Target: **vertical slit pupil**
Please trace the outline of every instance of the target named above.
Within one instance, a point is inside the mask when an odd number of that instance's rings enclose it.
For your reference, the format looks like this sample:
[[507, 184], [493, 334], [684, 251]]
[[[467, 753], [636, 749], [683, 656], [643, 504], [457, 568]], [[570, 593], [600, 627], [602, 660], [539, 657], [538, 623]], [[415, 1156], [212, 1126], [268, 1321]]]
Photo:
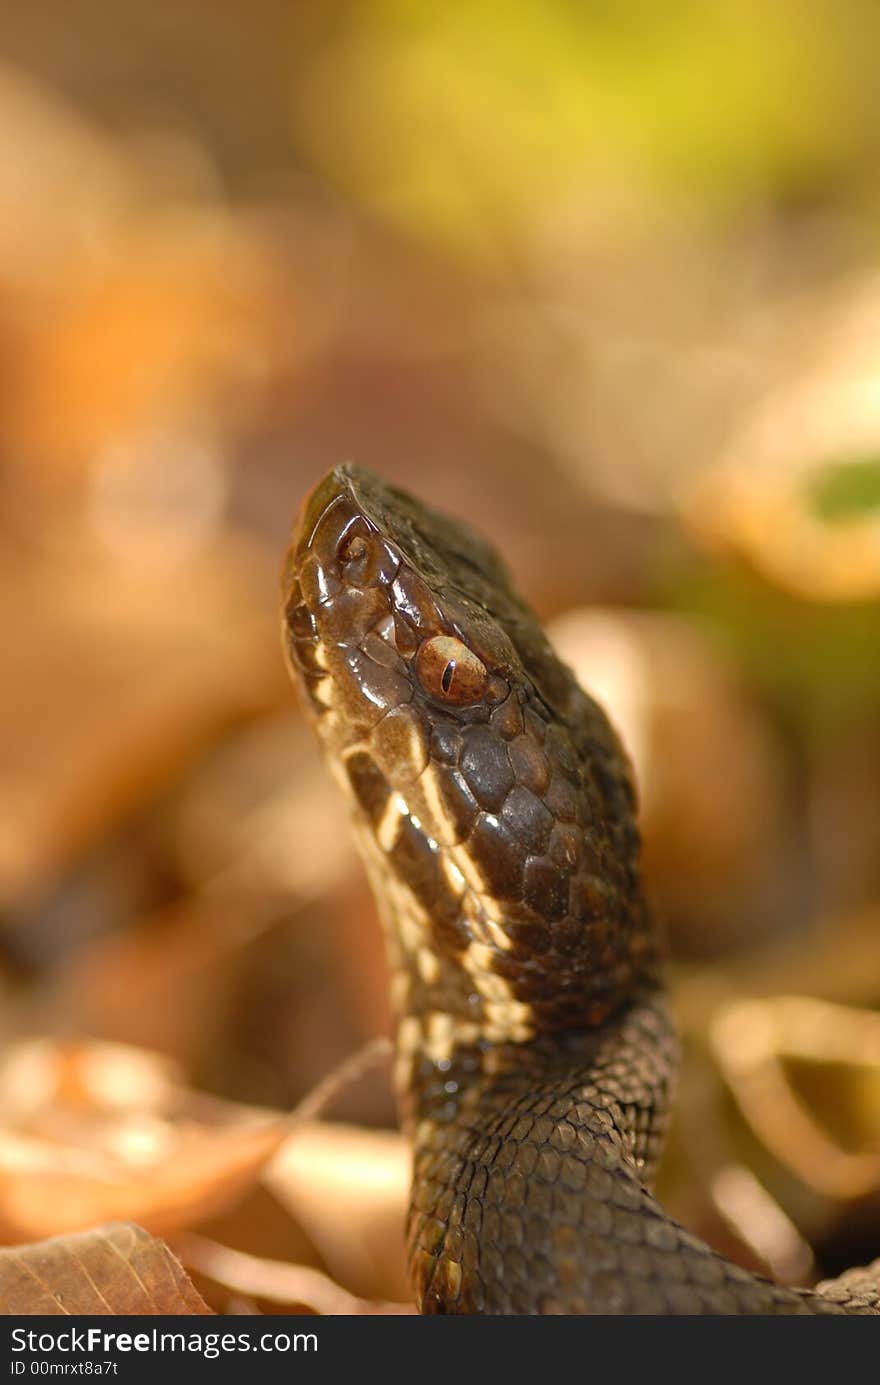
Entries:
[[455, 660], [450, 660], [445, 667], [441, 679], [441, 687], [444, 693], [448, 692], [451, 684], [455, 668]]

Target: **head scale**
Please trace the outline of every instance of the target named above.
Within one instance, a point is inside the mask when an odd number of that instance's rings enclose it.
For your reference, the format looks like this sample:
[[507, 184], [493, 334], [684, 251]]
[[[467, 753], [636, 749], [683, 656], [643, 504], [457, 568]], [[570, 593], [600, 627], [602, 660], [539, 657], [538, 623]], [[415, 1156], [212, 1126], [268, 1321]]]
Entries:
[[603, 713], [554, 654], [534, 616], [515, 594], [495, 551], [466, 526], [433, 512], [363, 469], [346, 466], [331, 472], [306, 500], [284, 574], [285, 641], [288, 658], [327, 756], [354, 807], [363, 855], [392, 937], [400, 1011], [430, 1016], [421, 1040], [440, 1054], [448, 1031], [477, 1041], [524, 1040], [541, 1031], [597, 1024], [629, 994], [654, 957], [653, 939], [640, 892], [633, 792], [624, 755]]

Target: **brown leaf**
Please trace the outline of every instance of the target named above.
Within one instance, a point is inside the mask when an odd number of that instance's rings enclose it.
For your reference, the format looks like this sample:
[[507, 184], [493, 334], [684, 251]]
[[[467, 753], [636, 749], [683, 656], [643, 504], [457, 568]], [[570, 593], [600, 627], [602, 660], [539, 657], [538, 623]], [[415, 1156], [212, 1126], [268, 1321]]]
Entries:
[[108, 1224], [84, 1233], [52, 1239], [0, 1251], [0, 1311], [5, 1315], [207, 1315], [211, 1312], [168, 1247], [131, 1222]]
[[185, 1092], [176, 1082], [173, 1065], [140, 1050], [97, 1043], [60, 1045], [43, 1040], [13, 1048], [0, 1070], [0, 1093], [9, 1126], [0, 1133], [0, 1237], [14, 1241], [79, 1230], [115, 1219], [134, 1220], [158, 1232], [192, 1224], [235, 1201], [254, 1181], [289, 1130], [282, 1118]]

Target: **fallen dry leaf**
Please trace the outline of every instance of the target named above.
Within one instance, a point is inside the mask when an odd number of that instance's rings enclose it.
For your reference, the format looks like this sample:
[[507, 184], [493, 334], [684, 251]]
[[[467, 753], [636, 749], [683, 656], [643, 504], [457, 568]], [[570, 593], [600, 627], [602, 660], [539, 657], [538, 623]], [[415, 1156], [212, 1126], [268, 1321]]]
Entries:
[[7, 1316], [56, 1315], [207, 1315], [211, 1312], [168, 1247], [131, 1222], [120, 1222], [98, 1227], [88, 1232], [46, 1240], [0, 1251], [0, 1313]]
[[[752, 1131], [777, 1160], [814, 1191], [843, 1203], [873, 1195], [880, 1186], [880, 1150], [877, 1145], [880, 1098], [880, 1016], [873, 1010], [833, 1004], [808, 996], [785, 995], [769, 998], [739, 1000], [720, 1010], [710, 1030], [710, 1041], [723, 1076]], [[800, 1064], [801, 1077], [811, 1069], [814, 1081], [829, 1073], [836, 1092], [839, 1130], [830, 1127], [794, 1081], [786, 1059]], [[848, 1108], [860, 1117], [854, 1122], [841, 1117], [848, 1105], [841, 1099], [848, 1087], [852, 1095]], [[852, 1125], [861, 1126], [859, 1146], [851, 1147], [855, 1132]]]
[[185, 1234], [176, 1239], [175, 1246], [182, 1260], [190, 1269], [235, 1295], [299, 1310], [305, 1309], [320, 1315], [406, 1315], [416, 1313], [412, 1304], [366, 1300], [351, 1294], [322, 1272], [307, 1266], [286, 1263], [241, 1253], [198, 1235]]
[[189, 1093], [177, 1083], [174, 1065], [143, 1051], [99, 1043], [58, 1044], [45, 1040], [16, 1046], [0, 1069], [0, 1088], [8, 1125], [0, 1134], [0, 1237], [8, 1241], [23, 1241], [80, 1230], [105, 1221], [134, 1220], [156, 1233], [191, 1225], [235, 1201], [256, 1179], [260, 1171], [290, 1130], [284, 1118]]
[[331, 1275], [363, 1298], [405, 1299], [410, 1293], [404, 1253], [404, 1225], [411, 1172], [411, 1156], [405, 1139], [396, 1132], [364, 1129], [339, 1123], [304, 1122], [296, 1127], [263, 1172], [262, 1181], [307, 1233]]

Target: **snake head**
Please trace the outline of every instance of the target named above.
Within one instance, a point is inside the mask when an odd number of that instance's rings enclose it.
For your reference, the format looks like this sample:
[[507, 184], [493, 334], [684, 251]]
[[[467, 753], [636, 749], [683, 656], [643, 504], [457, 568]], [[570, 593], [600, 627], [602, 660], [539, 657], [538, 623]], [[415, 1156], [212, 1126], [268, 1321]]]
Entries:
[[435, 512], [362, 468], [343, 466], [327, 475], [304, 502], [282, 579], [287, 660], [328, 758], [354, 807], [362, 852], [392, 936], [397, 961], [411, 978], [400, 1008], [415, 1008], [414, 987], [433, 1013], [465, 1015], [492, 1037], [525, 1038], [540, 1029], [597, 1023], [629, 992], [653, 948], [639, 884], [634, 795], [626, 758], [603, 713], [554, 653], [532, 611], [517, 597], [500, 557], [468, 526]]

